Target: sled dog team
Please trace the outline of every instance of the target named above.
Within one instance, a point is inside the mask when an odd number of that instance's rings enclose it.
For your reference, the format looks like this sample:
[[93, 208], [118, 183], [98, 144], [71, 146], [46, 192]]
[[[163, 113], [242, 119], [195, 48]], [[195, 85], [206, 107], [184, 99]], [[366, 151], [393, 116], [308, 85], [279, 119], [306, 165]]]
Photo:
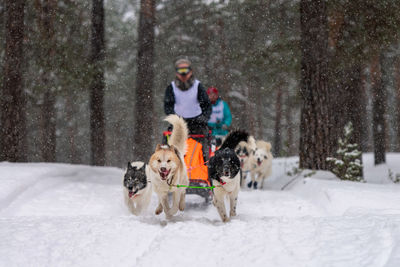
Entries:
[[[158, 204], [154, 214], [159, 215], [164, 211], [166, 218], [169, 219], [179, 211], [185, 210], [185, 201], [186, 187], [189, 183], [184, 157], [186, 150], [186, 141], [188, 137], [188, 131], [185, 121], [177, 115], [169, 115], [164, 119], [173, 126], [172, 133], [168, 141], [168, 145], [162, 145], [158, 144], [148, 163], [140, 162], [129, 162], [123, 181], [125, 202], [131, 213], [138, 215], [147, 208], [150, 202], [153, 190], [158, 198]], [[261, 140], [257, 141], [245, 131], [236, 130], [229, 133], [220, 147], [209, 160], [208, 165], [209, 178], [213, 189], [213, 204], [216, 208], [223, 222], [229, 221], [236, 213], [237, 198], [241, 185], [241, 169], [244, 175], [250, 172], [251, 180], [247, 187], [256, 189], [259, 184], [262, 189], [263, 181], [271, 174], [272, 160], [271, 147], [270, 143]], [[228, 199], [230, 205], [228, 217], [225, 205], [225, 199]], [[172, 196], [171, 206], [169, 199], [169, 192]]]

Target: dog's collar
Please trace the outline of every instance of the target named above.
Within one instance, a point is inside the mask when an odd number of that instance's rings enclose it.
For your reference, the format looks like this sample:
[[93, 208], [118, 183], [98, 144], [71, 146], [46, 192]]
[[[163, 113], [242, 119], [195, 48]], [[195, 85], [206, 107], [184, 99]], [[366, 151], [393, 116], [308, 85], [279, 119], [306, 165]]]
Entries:
[[166, 181], [170, 188], [171, 190], [172, 185], [173, 187], [172, 182], [173, 180], [175, 175], [172, 175], [171, 177], [166, 180]]
[[225, 182], [220, 178], [216, 179], [214, 179], [222, 185], [222, 186], [226, 184], [226, 182]]
[[[134, 199], [135, 198], [139, 195], [141, 195], [138, 193], [142, 190], [140, 189], [141, 190], [137, 190], [134, 192], [129, 191], [128, 195], [130, 199]], [[133, 193], [131, 197], [130, 194], [132, 193]]]
[[130, 199], [134, 199], [139, 196], [141, 195], [138, 193], [134, 194], [131, 198], [130, 196]]
[[215, 187], [219, 187], [223, 189], [221, 190], [223, 190], [229, 194], [230, 194], [235, 190], [229, 191], [228, 191], [226, 187], [223, 186], [227, 184], [228, 183], [221, 180], [223, 179], [219, 178], [218, 179], [214, 179], [217, 180], [220, 184], [221, 185]]

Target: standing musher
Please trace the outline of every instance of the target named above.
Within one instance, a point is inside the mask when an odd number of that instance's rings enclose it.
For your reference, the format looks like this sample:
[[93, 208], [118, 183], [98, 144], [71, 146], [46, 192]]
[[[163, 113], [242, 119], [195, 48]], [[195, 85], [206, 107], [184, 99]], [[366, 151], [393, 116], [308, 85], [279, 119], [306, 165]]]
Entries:
[[212, 134], [215, 138], [217, 142], [217, 146], [220, 146], [221, 138], [227, 135], [229, 131], [229, 128], [232, 122], [232, 117], [230, 109], [227, 103], [220, 98], [217, 88], [213, 87], [210, 87], [206, 90], [212, 105], [212, 111], [211, 116], [208, 122], [208, 127], [212, 130]]
[[203, 154], [205, 161], [208, 160], [208, 128], [207, 124], [212, 110], [210, 101], [203, 85], [194, 77], [191, 62], [185, 58], [180, 58], [175, 63], [176, 78], [167, 87], [165, 91], [164, 104], [165, 115], [176, 114], [184, 118], [187, 124], [189, 130], [189, 134], [197, 134], [204, 135], [204, 138], [195, 138], [203, 145]]

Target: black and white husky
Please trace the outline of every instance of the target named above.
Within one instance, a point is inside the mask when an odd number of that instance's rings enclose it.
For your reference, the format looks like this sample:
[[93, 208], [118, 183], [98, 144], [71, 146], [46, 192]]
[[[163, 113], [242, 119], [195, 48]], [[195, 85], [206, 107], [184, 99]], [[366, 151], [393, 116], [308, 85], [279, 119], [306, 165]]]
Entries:
[[124, 195], [125, 203], [133, 215], [138, 215], [144, 211], [148, 206], [151, 200], [152, 188], [150, 181], [148, 180], [149, 166], [143, 162], [137, 161], [139, 162], [128, 162], [127, 170], [124, 176], [123, 184], [124, 188]]
[[[217, 210], [223, 222], [229, 221], [230, 217], [236, 216], [236, 210], [238, 193], [240, 188], [240, 161], [234, 150], [240, 141], [247, 141], [249, 137], [248, 132], [237, 130], [228, 134], [221, 146], [210, 159], [208, 165], [208, 174], [212, 185], [216, 186], [213, 191], [214, 194], [213, 203]], [[225, 202], [225, 198], [229, 199], [230, 205], [230, 215], [228, 218], [226, 211]]]

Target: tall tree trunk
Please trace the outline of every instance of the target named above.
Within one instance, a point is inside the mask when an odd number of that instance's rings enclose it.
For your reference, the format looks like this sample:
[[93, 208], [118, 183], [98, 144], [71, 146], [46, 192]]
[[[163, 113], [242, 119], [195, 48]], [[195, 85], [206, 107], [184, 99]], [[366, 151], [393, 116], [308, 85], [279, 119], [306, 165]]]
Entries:
[[43, 96], [43, 102], [41, 106], [42, 129], [41, 130], [41, 146], [42, 158], [44, 162], [56, 162], [56, 118], [55, 105], [56, 99], [54, 91], [52, 88], [47, 88]]
[[264, 113], [263, 106], [264, 108], [263, 101], [263, 94], [264, 88], [261, 86], [259, 77], [258, 79], [257, 77], [257, 81], [259, 85], [259, 89], [257, 92], [256, 103], [255, 101], [256, 109], [256, 113], [255, 117], [256, 121], [256, 135], [261, 139], [263, 139], [264, 133], [263, 123]]
[[105, 51], [104, 28], [104, 11], [103, 0], [93, 0], [92, 12], [91, 39], [91, 55], [92, 75], [92, 79], [90, 87], [90, 120], [91, 140], [91, 165], [105, 165], [105, 129], [104, 104], [104, 89], [105, 85], [104, 78], [104, 61]]
[[135, 107], [135, 113], [134, 111], [136, 122], [134, 136], [134, 156], [139, 159], [146, 160], [151, 154], [153, 147], [151, 142], [154, 138], [153, 127], [154, 114], [153, 107], [153, 87], [154, 71], [153, 67], [154, 57], [154, 43], [155, 11], [155, 0], [141, 0], [138, 35], [138, 40], [139, 44], [138, 48], [137, 65], [138, 66], [137, 73], [135, 98], [138, 104]]
[[292, 102], [290, 96], [289, 90], [285, 90], [286, 102], [285, 115], [287, 134], [287, 156], [291, 156], [295, 155], [295, 147], [293, 135], [293, 130], [294, 126], [292, 116], [292, 109], [293, 111]]
[[400, 152], [400, 56], [397, 56], [395, 66], [395, 80], [396, 100], [396, 113], [397, 111], [396, 118], [396, 122], [397, 138], [397, 142], [396, 151], [399, 152]]
[[[210, 61], [211, 63], [209, 50], [210, 38], [210, 30], [208, 29], [208, 25], [207, 23], [203, 23], [201, 30], [201, 34], [202, 40], [200, 40], [199, 48], [203, 57], [204, 61], [203, 65], [205, 77], [203, 77], [209, 80], [213, 80], [211, 78], [213, 74], [212, 70], [212, 66], [210, 66]], [[202, 20], [206, 22], [210, 16], [210, 12], [207, 6], [202, 10], [202, 12], [201, 16]]]
[[[335, 113], [335, 118], [332, 120], [335, 127], [331, 132], [332, 140], [331, 145], [335, 152], [339, 146], [338, 142], [339, 138], [344, 138], [344, 128], [350, 121], [353, 126], [353, 133], [349, 141], [353, 144], [357, 144], [360, 151], [361, 151], [361, 140], [364, 130], [364, 126], [363, 122], [366, 115], [366, 111], [365, 104], [362, 100], [362, 90], [363, 90], [361, 74], [361, 67], [355, 63], [337, 71], [335, 79], [336, 88], [335, 89], [335, 99], [331, 104], [332, 109]], [[357, 174], [357, 176], [363, 177], [362, 170], [361, 173]], [[359, 159], [362, 163], [362, 154]]]
[[361, 100], [362, 107], [361, 114], [363, 114], [361, 138], [361, 148], [362, 152], [366, 152], [371, 151], [371, 141], [370, 143], [371, 138], [371, 134], [369, 124], [369, 113], [367, 110], [368, 101], [366, 76], [364, 68], [361, 72], [361, 85], [360, 83], [361, 89]]
[[345, 124], [349, 121], [351, 121], [353, 125], [354, 130], [351, 142], [356, 143], [360, 146], [362, 136], [363, 128], [363, 121], [365, 114], [364, 106], [362, 102], [362, 98], [363, 92], [362, 92], [361, 67], [356, 66], [349, 70], [350, 75], [348, 81], [350, 86], [346, 87], [348, 93], [348, 97], [346, 105], [347, 106], [346, 110], [348, 118]]
[[[362, 152], [362, 137], [364, 137], [366, 109], [365, 102], [363, 96], [362, 72], [360, 63], [348, 60], [349, 56], [346, 28], [353, 23], [353, 18], [345, 15], [345, 10], [341, 9], [339, 10], [331, 10], [329, 22], [329, 46], [332, 58], [331, 64], [332, 72], [330, 86], [336, 86], [331, 94], [331, 110], [336, 113], [332, 119], [331, 140], [331, 148], [334, 153], [338, 148], [338, 142], [339, 138], [343, 138], [344, 128], [350, 121], [354, 127], [350, 142], [358, 145], [358, 149]], [[362, 169], [356, 176], [363, 176]], [[362, 163], [362, 154], [358, 158]], [[347, 43], [347, 45], [342, 44]]]
[[[248, 118], [245, 120], [246, 126], [246, 128], [250, 130], [248, 131], [251, 133], [256, 133], [256, 117], [257, 115], [255, 102], [256, 104], [256, 89], [254, 81], [254, 79], [251, 79], [253, 80], [247, 83], [248, 87], [248, 92], [246, 104], [246, 111], [247, 113], [245, 118]], [[260, 136], [256, 136], [256, 138], [261, 138]]]
[[0, 160], [4, 160], [14, 162], [27, 160], [23, 145], [25, 141], [26, 120], [25, 109], [25, 96], [22, 86], [23, 41], [24, 35], [24, 10], [25, 0], [5, 0], [6, 16], [6, 26], [5, 30], [6, 38], [6, 42], [3, 75], [3, 84], [1, 102], [0, 153]]
[[260, 139], [263, 139], [262, 118], [263, 120], [264, 115], [263, 114], [263, 107], [262, 103], [263, 97], [263, 88], [261, 82], [261, 80], [259, 76], [254, 76], [254, 87], [255, 89], [253, 93], [253, 101], [252, 101], [254, 109], [254, 113], [252, 115], [254, 118], [254, 129], [253, 133]]
[[42, 154], [42, 160], [46, 162], [56, 162], [56, 117], [55, 104], [56, 98], [55, 93], [54, 74], [55, 70], [54, 65], [54, 58], [56, 50], [55, 34], [54, 25], [57, 1], [55, 0], [36, 0], [35, 5], [38, 15], [38, 27], [40, 31], [43, 42], [41, 54], [41, 59], [43, 72], [40, 74], [41, 78], [40, 79], [41, 87], [44, 91], [42, 97], [43, 97], [43, 101], [41, 105], [41, 128], [40, 147]]
[[331, 156], [330, 137], [330, 125], [331, 121], [330, 106], [330, 92], [327, 85], [328, 71], [327, 63], [328, 45], [327, 18], [326, 1], [300, 0], [301, 41], [302, 58], [301, 65], [301, 86], [300, 91], [303, 102], [301, 113], [300, 140], [300, 168], [329, 170], [329, 165], [326, 161], [326, 157]]
[[275, 113], [275, 122], [274, 143], [273, 150], [275, 157], [279, 157], [281, 153], [281, 142], [282, 144], [281, 137], [281, 130], [282, 106], [282, 84], [280, 83], [276, 91]]
[[386, 109], [386, 90], [383, 85], [382, 78], [382, 71], [381, 64], [383, 56], [376, 55], [373, 59], [371, 70], [371, 74], [373, 105], [373, 128], [374, 150], [374, 159], [375, 165], [385, 163], [386, 140], [385, 136], [386, 132], [386, 121], [385, 117]]
[[230, 104], [231, 100], [228, 93], [231, 91], [231, 86], [232, 88], [230, 73], [229, 69], [228, 54], [229, 53], [228, 48], [226, 43], [226, 39], [224, 30], [225, 26], [223, 18], [219, 18], [218, 21], [218, 30], [220, 49], [220, 60], [219, 65], [222, 69], [222, 72], [220, 76], [219, 74], [219, 81], [217, 86], [222, 90], [219, 91], [223, 94], [221, 94], [225, 100]]
[[77, 114], [74, 111], [74, 102], [75, 104], [74, 97], [75, 99], [74, 94], [68, 94], [66, 97], [66, 116], [68, 136], [69, 150], [67, 157], [68, 158], [70, 163], [80, 163], [81, 161], [80, 157], [78, 155], [77, 151], [77, 147], [75, 139], [75, 135], [76, 136], [78, 131], [77, 127], [76, 118], [77, 117], [73, 116]]

